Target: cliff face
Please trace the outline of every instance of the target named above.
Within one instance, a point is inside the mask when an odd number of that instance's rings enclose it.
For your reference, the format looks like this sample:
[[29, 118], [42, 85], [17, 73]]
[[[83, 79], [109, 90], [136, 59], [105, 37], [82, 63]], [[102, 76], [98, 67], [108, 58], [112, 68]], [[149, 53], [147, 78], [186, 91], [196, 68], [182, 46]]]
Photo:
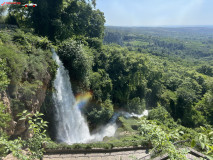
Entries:
[[[0, 94], [0, 99], [6, 107], [7, 108], [5, 112], [10, 114], [11, 116], [12, 114], [12, 113], [10, 101], [6, 93], [7, 92], [4, 92]], [[10, 121], [8, 126], [9, 126], [6, 130], [7, 134], [9, 135], [13, 135], [15, 130], [15, 125], [16, 127], [17, 121], [16, 123], [13, 119]]]
[[20, 113], [23, 108], [21, 106], [20, 109], [18, 109], [16, 108], [16, 104], [14, 104], [14, 101], [19, 101], [20, 106], [23, 105], [25, 110], [26, 108], [29, 112], [34, 113], [38, 111], [40, 111], [40, 109], [45, 99], [47, 89], [49, 88], [51, 81], [51, 77], [49, 73], [47, 73], [45, 78], [40, 86], [39, 85], [35, 91], [35, 94], [32, 95], [28, 97], [24, 97], [26, 96], [21, 92], [17, 92], [17, 98], [12, 98], [13, 96], [12, 97], [8, 91], [8, 94], [5, 90], [0, 96], [0, 99], [7, 108], [6, 112], [10, 114], [12, 118], [12, 119], [8, 126], [9, 126], [6, 130], [7, 134], [11, 136], [21, 136], [22, 138], [26, 138], [30, 136], [31, 136], [29, 131], [28, 128], [29, 127], [27, 122], [23, 120], [19, 120], [18, 113]]
[[51, 90], [52, 86], [51, 84], [53, 79], [54, 79], [57, 67], [55, 63], [52, 58], [51, 50], [52, 46], [50, 42], [46, 38], [35, 36], [30, 33], [25, 33], [19, 30], [13, 31], [9, 31], [5, 30], [0, 32], [0, 59], [3, 61], [2, 64], [4, 79], [0, 78], [0, 82], [4, 80], [10, 82], [6, 87], [1, 85], [3, 83], [0, 83], [0, 101], [7, 107], [6, 112], [10, 114], [12, 119], [8, 126], [6, 130], [7, 134], [13, 137], [21, 136], [22, 138], [26, 138], [31, 136], [29, 130], [28, 131], [29, 126], [27, 122], [23, 120], [19, 121], [20, 117], [17, 115], [25, 110], [32, 114], [39, 111], [45, 99], [47, 90]]

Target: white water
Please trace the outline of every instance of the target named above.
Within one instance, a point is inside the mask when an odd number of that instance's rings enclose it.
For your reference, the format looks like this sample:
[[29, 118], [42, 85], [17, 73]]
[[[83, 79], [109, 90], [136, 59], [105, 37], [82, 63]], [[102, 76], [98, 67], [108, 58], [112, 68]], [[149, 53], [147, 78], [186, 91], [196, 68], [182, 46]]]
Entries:
[[54, 104], [55, 109], [54, 118], [56, 125], [56, 137], [57, 141], [62, 142], [69, 144], [78, 143], [86, 143], [92, 141], [102, 141], [104, 137], [108, 136], [109, 137], [114, 136], [115, 133], [117, 129], [117, 125], [116, 125], [115, 121], [118, 117], [115, 118], [108, 124], [104, 127], [101, 128], [99, 132], [93, 135], [90, 135], [89, 129], [84, 117], [79, 109], [75, 104], [76, 101], [72, 91], [70, 80], [68, 72], [64, 67], [57, 54], [53, 51], [53, 59], [55, 60], [59, 67], [57, 71], [56, 78], [54, 81], [54, 86], [56, 90], [56, 91], [53, 95]]
[[57, 71], [56, 79], [54, 81], [54, 86], [56, 90], [57, 91], [53, 94], [53, 98], [55, 106], [55, 116], [54, 118], [56, 122], [56, 137], [57, 141], [64, 142], [69, 144], [76, 143], [82, 143], [86, 142], [90, 139], [90, 135], [88, 126], [78, 107], [75, 107], [75, 101], [76, 101], [72, 91], [70, 80], [67, 70], [64, 67], [62, 63], [59, 58], [55, 52], [53, 52], [53, 58], [59, 66], [59, 67]]
[[131, 113], [131, 114], [127, 112], [122, 111], [121, 114], [125, 117], [127, 118], [134, 117], [140, 118], [144, 116], [148, 116], [148, 110], [144, 110], [144, 112], [143, 113], [139, 115], [140, 114]]
[[78, 107], [75, 104], [76, 101], [72, 91], [70, 80], [70, 78], [68, 72], [64, 67], [58, 56], [55, 52], [56, 51], [52, 51], [53, 53], [53, 59], [55, 60], [59, 67], [57, 71], [56, 78], [54, 81], [54, 88], [57, 90], [53, 93], [54, 107], [54, 117], [56, 128], [56, 140], [60, 142], [63, 142], [68, 144], [79, 143], [85, 143], [98, 141], [102, 141], [105, 136], [110, 137], [114, 136], [116, 131], [118, 127], [116, 123], [116, 118], [117, 120], [118, 116], [123, 115], [127, 117], [127, 118], [132, 117], [141, 117], [149, 113], [146, 111], [141, 115], [137, 115], [133, 113], [131, 114], [127, 112], [123, 112], [115, 113], [110, 121], [106, 126], [102, 126], [99, 130], [99, 132], [91, 135], [89, 131], [89, 128], [85, 119]]
[[92, 139], [94, 139], [91, 141], [103, 141], [103, 138], [106, 137], [112, 137], [114, 136], [116, 131], [118, 127], [116, 123], [117, 118], [121, 115], [119, 113], [115, 113], [108, 124], [105, 126], [103, 126], [99, 128], [99, 132], [95, 134], [92, 135]]

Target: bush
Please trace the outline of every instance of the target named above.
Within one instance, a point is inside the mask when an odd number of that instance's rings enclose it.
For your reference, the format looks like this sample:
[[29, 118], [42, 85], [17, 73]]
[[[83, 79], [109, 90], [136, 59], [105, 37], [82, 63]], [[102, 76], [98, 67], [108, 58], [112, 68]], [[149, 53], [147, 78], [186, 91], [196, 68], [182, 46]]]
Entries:
[[16, 82], [20, 80], [24, 71], [25, 68], [27, 64], [26, 57], [27, 59], [27, 56], [19, 52], [19, 51], [16, 47], [12, 45], [11, 46], [3, 45], [5, 46], [0, 46], [0, 57], [5, 60], [9, 69], [9, 71], [7, 73], [8, 77], [11, 81], [12, 83], [16, 81]]
[[58, 53], [65, 67], [69, 72], [69, 73], [71, 80], [76, 82], [82, 87], [86, 89], [90, 88], [89, 87], [90, 82], [89, 81], [89, 73], [91, 72], [92, 66], [92, 58], [85, 50], [81, 44], [73, 40], [68, 40], [64, 42], [59, 46]]
[[114, 111], [113, 110], [113, 106], [111, 101], [107, 99], [107, 100], [102, 103], [92, 103], [87, 106], [84, 112], [87, 117], [87, 119], [89, 123], [92, 127], [93, 128], [94, 128], [101, 124], [105, 124], [109, 121], [112, 116]]
[[100, 51], [102, 46], [102, 40], [98, 38], [89, 38], [86, 40], [88, 43], [89, 47], [91, 47], [95, 49]]
[[9, 83], [9, 80], [7, 76], [7, 72], [8, 68], [6, 66], [5, 60], [4, 60], [0, 58], [0, 92], [5, 90]]
[[164, 107], [160, 106], [156, 108], [155, 108], [150, 111], [149, 110], [148, 119], [151, 120], [156, 120], [164, 124], [168, 124], [168, 123], [170, 119], [173, 123], [174, 122], [173, 118], [171, 116]]
[[104, 101], [111, 96], [110, 95], [110, 94], [112, 90], [112, 82], [105, 70], [101, 69], [98, 69], [98, 72], [95, 72], [91, 73], [90, 78], [91, 86], [92, 92], [93, 90], [93, 95], [94, 99], [95, 99], [100, 102]]
[[127, 106], [129, 107], [127, 109], [129, 113], [130, 112], [141, 114], [145, 109], [145, 101], [143, 100], [142, 102], [139, 97], [136, 97], [134, 98], [129, 101]]
[[[46, 135], [46, 131], [45, 129], [47, 126], [47, 122], [43, 121], [43, 120], [41, 117], [43, 114], [36, 112], [35, 114], [29, 113], [27, 113], [26, 109], [24, 112], [20, 114], [20, 120], [25, 120], [29, 125], [29, 129], [32, 135], [33, 136], [25, 140], [22, 140], [20, 137], [14, 140], [8, 140], [7, 137], [3, 136], [0, 137], [0, 145], [5, 145], [5, 148], [7, 152], [12, 152], [13, 156], [18, 157], [16, 158], [25, 160], [41, 158], [43, 157], [44, 148], [42, 146], [44, 142], [49, 141], [49, 140]], [[27, 154], [25, 154], [23, 150], [26, 149], [27, 147]]]
[[[6, 136], [4, 132], [6, 128], [7, 128], [10, 121], [11, 121], [11, 117], [6, 111], [7, 109], [5, 105], [0, 101], [0, 137]], [[3, 156], [5, 156], [6, 149], [5, 148], [5, 144], [0, 144], [0, 157]]]

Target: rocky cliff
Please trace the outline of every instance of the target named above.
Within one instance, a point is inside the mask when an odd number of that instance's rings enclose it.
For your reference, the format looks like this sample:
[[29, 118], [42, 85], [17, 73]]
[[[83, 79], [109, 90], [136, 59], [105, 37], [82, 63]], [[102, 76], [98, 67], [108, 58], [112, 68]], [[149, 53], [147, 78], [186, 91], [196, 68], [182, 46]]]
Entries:
[[[11, 136], [11, 138], [19, 136], [26, 138], [30, 136], [30, 133], [28, 129], [29, 126], [27, 122], [23, 120], [19, 120], [18, 114], [26, 110], [31, 113], [36, 113], [34, 112], [39, 111], [45, 99], [46, 94], [47, 90], [52, 90], [52, 81], [54, 78], [57, 66], [56, 65], [52, 58], [51, 48], [52, 46], [50, 42], [45, 38], [35, 36], [30, 33], [25, 33], [19, 30], [13, 31], [9, 31], [5, 30], [0, 32], [0, 59], [4, 60], [5, 63], [1, 65], [4, 67], [2, 74], [6, 75], [4, 78], [4, 81], [8, 81], [7, 87], [0, 85], [0, 100], [6, 107], [5, 113], [10, 113], [12, 121], [11, 119], [6, 130], [7, 134]], [[0, 75], [0, 82], [3, 81], [2, 77]]]
[[[48, 90], [51, 82], [51, 77], [48, 71], [45, 77], [42, 82], [42, 84], [38, 86], [32, 95], [28, 97], [26, 97], [24, 93], [20, 91], [19, 93], [19, 88], [17, 92], [17, 97], [15, 98], [13, 98], [12, 94], [11, 96], [9, 91], [5, 91], [0, 94], [0, 99], [6, 107], [7, 108], [6, 112], [10, 114], [12, 118], [12, 119], [9, 124], [9, 126], [6, 130], [6, 131], [8, 135], [17, 136], [22, 136], [22, 138], [25, 137], [25, 138], [30, 136], [30, 134], [28, 130], [28, 123], [23, 120], [20, 121], [18, 116], [17, 115], [24, 109], [28, 110], [29, 112], [34, 113], [37, 111], [40, 111], [40, 109], [45, 99], [47, 88]], [[20, 104], [18, 105], [17, 106], [17, 101]]]

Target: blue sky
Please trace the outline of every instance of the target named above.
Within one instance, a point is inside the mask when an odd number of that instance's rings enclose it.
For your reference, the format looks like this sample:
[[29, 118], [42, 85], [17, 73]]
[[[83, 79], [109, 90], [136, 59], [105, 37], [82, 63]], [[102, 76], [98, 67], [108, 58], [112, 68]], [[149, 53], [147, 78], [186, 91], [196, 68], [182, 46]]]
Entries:
[[97, 8], [104, 12], [106, 20], [106, 25], [121, 26], [153, 26], [176, 25], [213, 25], [213, 0], [97, 0]]
[[[213, 0], [97, 0], [97, 8], [104, 12], [106, 20], [106, 25], [121, 26], [153, 26], [176, 25], [213, 25]], [[4, 2], [13, 1], [11, 0], [0, 0], [0, 5]]]

